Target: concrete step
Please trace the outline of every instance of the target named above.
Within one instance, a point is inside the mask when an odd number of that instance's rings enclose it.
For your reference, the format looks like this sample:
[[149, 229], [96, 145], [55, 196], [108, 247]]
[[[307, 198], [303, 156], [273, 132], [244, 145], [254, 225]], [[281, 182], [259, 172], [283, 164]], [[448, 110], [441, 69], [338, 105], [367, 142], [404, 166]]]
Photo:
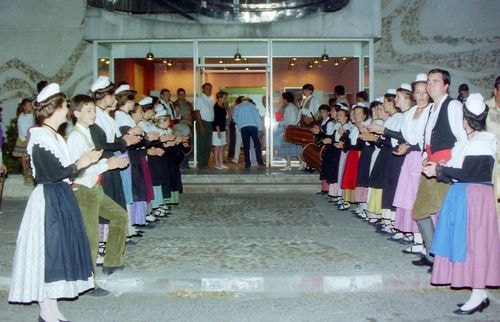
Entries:
[[[186, 193], [206, 193], [210, 192], [223, 193], [253, 193], [272, 192], [295, 193], [301, 192], [308, 193], [313, 193], [318, 191], [320, 182], [318, 178], [318, 174], [308, 174], [296, 169], [289, 171], [281, 171], [276, 168], [252, 168], [249, 170], [233, 168], [226, 170], [215, 170], [217, 169], [199, 170], [193, 169], [183, 170], [182, 178], [184, 189]], [[28, 198], [33, 188], [34, 187], [24, 185], [23, 176], [15, 174], [8, 177], [5, 182], [3, 194], [3, 198]]]
[[218, 170], [212, 169], [200, 171], [198, 170], [184, 170], [182, 178], [184, 187], [186, 192], [190, 193], [203, 192], [242, 193], [283, 192], [295, 193], [302, 192], [312, 193], [318, 191], [320, 182], [317, 174], [307, 174], [298, 170], [288, 171], [281, 171], [274, 168], [265, 169], [257, 168], [249, 170], [241, 169]]

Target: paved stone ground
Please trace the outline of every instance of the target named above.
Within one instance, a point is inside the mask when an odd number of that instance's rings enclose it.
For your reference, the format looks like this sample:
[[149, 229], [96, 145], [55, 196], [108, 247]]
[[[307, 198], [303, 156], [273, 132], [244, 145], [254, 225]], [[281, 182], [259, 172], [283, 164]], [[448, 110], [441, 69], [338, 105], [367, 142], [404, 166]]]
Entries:
[[[69, 318], [80, 321], [295, 321], [385, 320], [451, 320], [453, 305], [469, 297], [467, 291], [451, 291], [447, 288], [434, 288], [429, 285], [429, 276], [423, 268], [413, 266], [410, 261], [416, 257], [399, 252], [407, 246], [385, 240], [388, 236], [375, 233], [372, 226], [348, 212], [341, 212], [332, 207], [323, 196], [312, 195], [264, 193], [260, 194], [237, 194], [206, 193], [182, 195], [182, 205], [176, 208], [173, 215], [161, 221], [133, 246], [127, 246], [125, 257], [126, 269], [106, 277], [97, 272], [98, 283], [112, 291], [113, 295], [97, 300], [84, 295], [76, 302], [63, 303]], [[6, 199], [2, 205], [0, 242], [3, 246], [0, 253], [0, 296], [2, 300], [0, 320], [32, 320], [36, 315], [36, 306], [5, 305], [17, 231], [26, 201], [19, 199]], [[498, 320], [500, 292], [492, 290], [492, 308], [474, 318]], [[110, 313], [104, 318], [99, 318], [98, 312]]]

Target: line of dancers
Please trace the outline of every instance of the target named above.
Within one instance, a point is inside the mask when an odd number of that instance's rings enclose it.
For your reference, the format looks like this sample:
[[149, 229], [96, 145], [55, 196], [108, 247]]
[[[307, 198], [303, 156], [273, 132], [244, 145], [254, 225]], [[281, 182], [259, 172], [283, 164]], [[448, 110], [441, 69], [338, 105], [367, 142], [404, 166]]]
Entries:
[[[128, 237], [140, 237], [145, 232], [140, 230], [152, 228], [158, 217], [165, 217], [172, 213], [172, 206], [180, 204], [179, 195], [182, 191], [180, 165], [184, 161], [185, 151], [190, 148], [189, 138], [191, 130], [186, 124], [173, 124], [167, 111], [160, 108], [155, 110], [153, 98], [147, 96], [135, 104], [136, 92], [126, 84], [115, 85], [106, 77], [99, 77], [91, 86], [91, 96], [80, 94], [73, 97], [71, 103], [56, 83], [49, 84], [39, 92], [34, 104], [36, 126], [31, 129], [27, 148], [36, 185], [27, 203], [17, 239], [9, 297], [9, 303], [38, 303], [40, 307], [39, 321], [67, 321], [58, 308], [57, 300], [61, 298], [74, 298], [84, 292], [94, 296], [103, 296], [110, 293], [96, 284], [95, 277], [97, 266], [102, 266], [103, 275], [109, 275], [125, 267], [123, 257]], [[56, 131], [66, 120], [69, 112], [76, 121], [66, 141]], [[100, 251], [103, 261], [98, 261]]]
[[470, 94], [464, 104], [449, 97], [450, 74], [446, 70], [434, 69], [425, 74], [419, 74], [411, 84], [402, 84], [396, 89], [391, 89], [370, 104], [357, 103], [350, 107], [341, 103], [332, 108], [327, 105], [319, 106], [320, 124], [311, 128], [320, 143], [326, 146], [322, 162], [320, 177], [322, 182], [320, 194], [327, 195], [330, 202], [343, 212], [357, 205], [353, 212], [375, 226], [377, 232], [390, 235], [389, 240], [413, 244], [402, 252], [406, 254], [418, 254], [420, 258], [412, 261], [413, 265], [428, 267], [432, 284], [473, 289], [469, 300], [460, 304], [454, 314], [465, 315], [484, 310], [490, 304], [485, 288], [500, 286], [500, 246], [496, 196], [493, 187], [493, 172], [496, 156], [497, 138], [486, 130], [488, 107], [480, 94]]

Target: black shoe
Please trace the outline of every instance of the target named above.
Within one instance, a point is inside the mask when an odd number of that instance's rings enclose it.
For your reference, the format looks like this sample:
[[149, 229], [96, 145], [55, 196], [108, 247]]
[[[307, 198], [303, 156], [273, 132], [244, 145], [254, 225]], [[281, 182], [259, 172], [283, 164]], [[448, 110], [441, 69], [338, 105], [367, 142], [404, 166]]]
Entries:
[[120, 265], [122, 266], [112, 267], [104, 266], [102, 270], [103, 274], [109, 275], [115, 272], [116, 271], [123, 270], [125, 266], [124, 265]]
[[460, 315], [469, 315], [473, 314], [477, 312], [481, 312], [487, 308], [490, 304], [490, 302], [488, 298], [486, 298], [477, 306], [476, 307], [469, 310], [463, 310], [460, 308], [452, 312], [455, 314]]
[[107, 290], [100, 287], [97, 287], [90, 291], [89, 291], [86, 293], [85, 294], [95, 297], [100, 297], [108, 295], [110, 292]]
[[418, 260], [413, 260], [411, 263], [416, 266], [427, 266], [431, 267], [433, 266], [433, 262], [428, 259], [424, 256], [423, 256]]
[[432, 274], [433, 266], [430, 266], [428, 270], [427, 269], [427, 273]]
[[328, 191], [320, 191], [315, 194], [319, 195], [324, 195], [328, 193]]

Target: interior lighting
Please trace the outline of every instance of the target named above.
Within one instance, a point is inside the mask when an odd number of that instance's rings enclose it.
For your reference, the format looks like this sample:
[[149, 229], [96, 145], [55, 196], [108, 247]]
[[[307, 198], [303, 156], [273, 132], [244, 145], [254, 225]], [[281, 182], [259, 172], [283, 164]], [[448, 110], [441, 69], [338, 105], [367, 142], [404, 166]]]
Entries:
[[234, 55], [234, 60], [238, 62], [241, 61], [242, 57], [241, 53], [239, 51], [239, 47], [237, 42], [237, 46], [236, 53]]
[[322, 56], [321, 54], [321, 59], [323, 62], [327, 62], [329, 59], [329, 57], [327, 53], [326, 52], [326, 43], [324, 43], [324, 52]]

